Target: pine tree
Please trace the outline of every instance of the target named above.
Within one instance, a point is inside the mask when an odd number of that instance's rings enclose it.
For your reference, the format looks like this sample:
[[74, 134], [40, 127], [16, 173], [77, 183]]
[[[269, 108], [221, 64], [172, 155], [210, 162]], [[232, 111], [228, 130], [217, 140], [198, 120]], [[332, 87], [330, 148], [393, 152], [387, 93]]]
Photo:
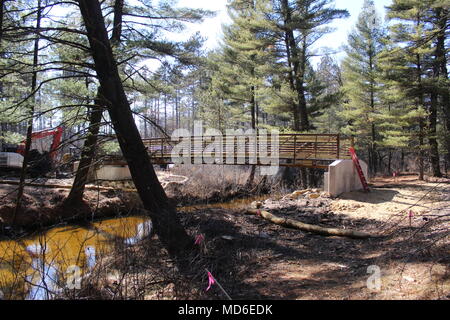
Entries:
[[337, 61], [328, 55], [322, 58], [315, 73], [315, 77], [323, 89], [321, 90], [316, 109], [318, 109], [314, 115], [313, 122], [318, 132], [323, 133], [334, 133], [338, 132], [346, 125], [346, 121], [339, 116], [342, 109], [343, 92], [342, 89], [343, 84], [341, 67]]
[[[332, 0], [308, 0], [300, 1], [278, 0], [274, 1], [273, 12], [269, 17], [272, 23], [273, 32], [273, 36], [275, 40], [275, 47], [278, 60], [284, 67], [278, 69], [285, 74], [281, 77], [287, 84], [277, 84], [281, 91], [286, 93], [284, 100], [288, 101], [294, 98], [292, 102], [291, 109], [294, 118], [293, 129], [297, 131], [305, 131], [311, 129], [308, 111], [307, 100], [307, 88], [306, 77], [313, 44], [331, 30], [328, 25], [334, 20], [348, 17], [348, 11], [336, 9]], [[288, 87], [291, 93], [287, 92]]]
[[380, 135], [378, 126], [380, 121], [379, 116], [382, 111], [383, 106], [380, 97], [381, 85], [377, 79], [379, 72], [378, 54], [382, 51], [383, 47], [382, 39], [385, 35], [383, 24], [376, 10], [373, 0], [365, 0], [363, 7], [354, 30], [348, 35], [348, 45], [345, 47], [346, 57], [343, 61], [343, 89], [346, 101], [341, 115], [349, 124], [343, 129], [343, 133], [357, 137], [356, 143], [360, 146], [366, 148], [371, 172], [376, 173], [378, 164], [377, 150], [380, 139]]
[[[429, 152], [434, 175], [440, 176], [438, 144], [436, 137], [437, 111], [436, 78], [437, 80], [435, 51], [433, 44], [434, 25], [430, 22], [430, 14], [435, 0], [420, 1], [414, 0], [395, 0], [388, 8], [388, 17], [396, 22], [390, 26], [390, 42], [387, 49], [382, 55], [384, 74], [388, 87], [392, 88], [391, 92], [395, 93], [395, 101], [402, 101], [403, 109], [400, 113], [409, 117], [410, 125], [404, 129], [410, 132], [409, 148], [418, 152], [419, 179], [424, 179], [426, 152]], [[428, 137], [428, 147], [425, 142]]]
[[[267, 74], [266, 69], [270, 55], [267, 50], [270, 44], [270, 40], [265, 34], [265, 27], [264, 14], [268, 8], [268, 0], [231, 0], [228, 5], [229, 14], [232, 20], [230, 25], [224, 27], [224, 41], [217, 54], [211, 55], [210, 63], [214, 65], [214, 72], [211, 79], [212, 89], [217, 91], [217, 95], [220, 95], [228, 109], [231, 113], [236, 115], [236, 126], [240, 127], [246, 123], [250, 123], [250, 127], [254, 129], [258, 126], [260, 101], [260, 92]], [[241, 117], [243, 111], [247, 118]]]

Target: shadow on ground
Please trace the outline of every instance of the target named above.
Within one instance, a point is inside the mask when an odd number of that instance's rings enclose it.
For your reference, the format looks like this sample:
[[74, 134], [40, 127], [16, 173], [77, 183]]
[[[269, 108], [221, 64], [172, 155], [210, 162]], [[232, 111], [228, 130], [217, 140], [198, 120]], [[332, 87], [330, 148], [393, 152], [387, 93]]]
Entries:
[[[429, 263], [445, 263], [449, 261], [436, 258], [436, 254], [448, 252], [448, 243], [436, 241], [448, 235], [448, 230], [434, 231], [427, 236], [419, 235], [411, 238], [411, 229], [406, 227], [398, 229], [395, 235], [379, 239], [357, 240], [335, 237], [325, 237], [296, 230], [292, 230], [271, 224], [257, 217], [217, 209], [183, 215], [185, 223], [193, 234], [205, 234], [206, 244], [204, 256], [211, 271], [233, 299], [344, 299], [369, 298], [375, 295], [367, 289], [368, 267], [372, 265], [379, 265], [381, 269], [392, 263], [407, 265]], [[348, 217], [359, 230], [387, 227], [378, 221], [370, 219], [353, 219]], [[335, 219], [323, 226], [332, 227], [341, 227], [341, 220]], [[224, 298], [223, 294], [215, 287], [216, 298]], [[226, 240], [222, 236], [230, 236], [233, 240]], [[309, 219], [298, 219], [305, 222]]]

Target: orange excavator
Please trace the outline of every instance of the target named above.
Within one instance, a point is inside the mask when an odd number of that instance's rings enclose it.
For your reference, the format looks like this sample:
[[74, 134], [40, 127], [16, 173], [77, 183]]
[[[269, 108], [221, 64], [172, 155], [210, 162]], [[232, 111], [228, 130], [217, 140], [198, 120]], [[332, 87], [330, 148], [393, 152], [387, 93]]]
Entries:
[[[50, 171], [55, 164], [63, 133], [63, 127], [58, 127], [53, 129], [48, 129], [32, 133], [32, 143], [30, 149], [30, 170], [38, 174], [40, 173], [44, 174]], [[0, 168], [15, 169], [21, 168], [23, 163], [23, 156], [25, 152], [25, 141], [22, 141], [19, 145], [7, 144], [2, 144], [0, 152]]]

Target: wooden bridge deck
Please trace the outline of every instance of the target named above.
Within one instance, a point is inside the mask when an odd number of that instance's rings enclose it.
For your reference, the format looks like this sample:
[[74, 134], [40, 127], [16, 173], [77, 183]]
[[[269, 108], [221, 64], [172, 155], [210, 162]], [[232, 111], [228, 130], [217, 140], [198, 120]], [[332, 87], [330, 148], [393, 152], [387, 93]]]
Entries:
[[[269, 158], [273, 149], [278, 148], [279, 158], [279, 166], [322, 168], [326, 168], [332, 161], [339, 159], [352, 159], [348, 149], [352, 146], [352, 139], [343, 138], [339, 135], [335, 134], [279, 134], [278, 147], [275, 139], [273, 144], [270, 135], [267, 136], [267, 143], [264, 143], [264, 138], [259, 138], [247, 136], [223, 137], [222, 141], [223, 151], [222, 155], [213, 152], [205, 153], [204, 151], [207, 146], [214, 142], [214, 138], [208, 137], [198, 137], [184, 138], [187, 145], [186, 149], [190, 147], [189, 157], [185, 158], [184, 163], [189, 162], [192, 164], [200, 162], [204, 164], [254, 164], [262, 166], [267, 165], [267, 161], [262, 160], [263, 155], [267, 153]], [[175, 145], [179, 143], [168, 138], [155, 138], [143, 140], [148, 150], [150, 156], [153, 163], [158, 164], [173, 164], [172, 151]], [[255, 153], [251, 145], [256, 145], [259, 150]], [[253, 140], [257, 138], [257, 144], [252, 144]], [[208, 161], [203, 160], [207, 155], [210, 160]], [[256, 154], [256, 158], [250, 156]], [[182, 150], [187, 153], [188, 150]], [[235, 160], [230, 162], [231, 158]]]

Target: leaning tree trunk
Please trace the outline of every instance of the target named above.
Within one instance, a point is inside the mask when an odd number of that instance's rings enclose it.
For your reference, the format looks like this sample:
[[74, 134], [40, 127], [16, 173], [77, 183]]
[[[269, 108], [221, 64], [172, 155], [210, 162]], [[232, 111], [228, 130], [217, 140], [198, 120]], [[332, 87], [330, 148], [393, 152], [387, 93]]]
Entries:
[[64, 203], [66, 205], [72, 206], [82, 202], [83, 196], [89, 173], [95, 154], [100, 126], [103, 110], [101, 106], [100, 99], [98, 96], [95, 100], [95, 104], [91, 108], [89, 119], [90, 126], [88, 129], [88, 134], [84, 144], [77, 172], [69, 194]]
[[[4, 0], [0, 0], [0, 50], [1, 48], [2, 40], [3, 36], [3, 32], [4, 10]], [[1, 55], [1, 50], [0, 53]]]
[[[3, 30], [4, 12], [4, 4], [5, 0], [0, 0], [0, 57], [4, 56], [3, 55], [2, 43], [3, 35]], [[4, 94], [3, 93], [3, 85], [1, 80], [0, 82], [0, 95]], [[3, 129], [4, 125], [3, 122], [0, 127], [0, 133], [1, 135], [2, 131], [7, 131]]]
[[99, 1], [95, 0], [78, 0], [79, 5], [86, 29], [97, 74], [103, 93], [103, 98], [107, 103], [107, 108], [123, 154], [127, 162], [135, 185], [145, 208], [149, 211], [155, 230], [162, 242], [171, 254], [178, 255], [182, 254], [187, 248], [191, 247], [191, 240], [182, 226], [174, 208], [169, 202], [164, 190], [159, 182], [137, 127], [119, 75], [117, 64], [112, 52]]
[[[105, 104], [101, 98], [101, 86], [99, 86], [97, 90], [97, 97], [94, 102], [89, 118], [89, 123], [88, 136], [85, 141], [78, 169], [70, 192], [63, 205], [73, 206], [82, 202], [84, 192], [86, 183], [87, 183], [89, 171], [93, 162], [97, 145], [99, 129], [100, 129], [103, 111], [106, 107]], [[119, 45], [121, 37], [122, 31], [123, 10], [124, 4], [124, 0], [116, 0], [114, 6], [114, 22], [112, 34], [110, 42], [114, 46]]]

